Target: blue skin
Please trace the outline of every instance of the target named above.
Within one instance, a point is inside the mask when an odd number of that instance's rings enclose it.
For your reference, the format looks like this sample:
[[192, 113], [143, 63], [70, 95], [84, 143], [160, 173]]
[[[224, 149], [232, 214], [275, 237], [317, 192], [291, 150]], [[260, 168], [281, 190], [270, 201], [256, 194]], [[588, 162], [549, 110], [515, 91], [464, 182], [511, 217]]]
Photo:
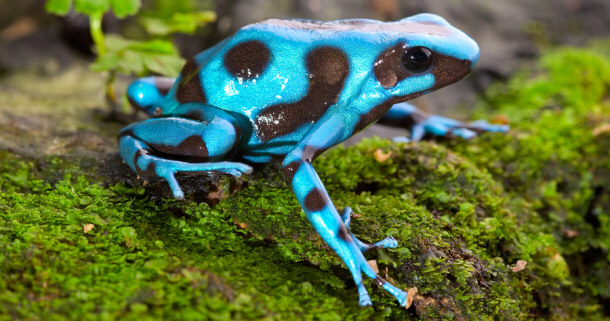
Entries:
[[[175, 172], [222, 172], [236, 176], [253, 171], [249, 165], [231, 160], [236, 156], [251, 162], [262, 163], [283, 157], [283, 169], [296, 197], [316, 231], [341, 258], [350, 271], [358, 288], [359, 303], [364, 306], [372, 304], [362, 279], [363, 272], [396, 298], [401, 306], [407, 307], [407, 293], [380, 278], [366, 262], [362, 252], [377, 248], [395, 248], [398, 242], [390, 237], [370, 245], [359, 241], [349, 230], [351, 208], [346, 208], [340, 216], [312, 165], [313, 160], [323, 151], [343, 141], [381, 118], [382, 122], [402, 126], [411, 125], [412, 140], [420, 140], [425, 134], [440, 135], [449, 134], [469, 138], [483, 131], [507, 131], [507, 127], [484, 123], [466, 124], [438, 116], [423, 114], [405, 101], [457, 81], [468, 73], [479, 57], [479, 48], [473, 40], [440, 17], [429, 14], [421, 14], [395, 22], [387, 23], [370, 20], [344, 20], [328, 22], [271, 19], [245, 27], [229, 38], [194, 57], [176, 80], [161, 78], [144, 78], [136, 81], [127, 89], [131, 103], [155, 118], [132, 124], [123, 129], [119, 137], [119, 151], [126, 163], [144, 179], [164, 178], [168, 182], [176, 199], [185, 197], [174, 176]], [[419, 46], [427, 48], [432, 63], [416, 61], [416, 66], [407, 66], [404, 61], [406, 52]]]

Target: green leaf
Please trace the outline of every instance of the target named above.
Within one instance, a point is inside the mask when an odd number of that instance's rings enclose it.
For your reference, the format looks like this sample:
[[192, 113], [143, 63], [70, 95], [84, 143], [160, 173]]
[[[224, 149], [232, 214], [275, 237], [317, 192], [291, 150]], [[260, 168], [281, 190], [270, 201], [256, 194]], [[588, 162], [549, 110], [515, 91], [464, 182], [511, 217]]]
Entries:
[[135, 74], [139, 76], [143, 76], [152, 72], [167, 76], [174, 77], [178, 75], [184, 63], [184, 59], [180, 57], [172, 42], [165, 40], [154, 40], [142, 42], [126, 39], [117, 35], [108, 35], [105, 40], [105, 44], [107, 48], [106, 54], [98, 58], [91, 68], [95, 71], [104, 71], [115, 70], [125, 74]]
[[132, 51], [126, 50], [123, 54], [121, 58], [118, 63], [119, 70], [126, 74], [135, 74], [138, 76], [143, 76], [146, 72], [145, 66], [143, 61], [144, 57], [140, 54], [136, 52]]
[[48, 0], [45, 5], [45, 8], [47, 12], [62, 16], [67, 14], [70, 11], [71, 5], [72, 0]]
[[168, 18], [148, 17], [141, 18], [140, 21], [146, 29], [148, 33], [155, 35], [166, 35], [177, 32], [189, 34], [194, 33], [197, 28], [215, 20], [217, 15], [212, 11], [199, 11], [197, 12], [191, 12], [187, 13], [177, 12], [173, 14]]
[[98, 56], [98, 57], [95, 62], [90, 66], [93, 71], [100, 72], [112, 70], [118, 68], [120, 59], [117, 55], [113, 54], [107, 54], [103, 56]]
[[141, 6], [141, 0], [110, 0], [114, 14], [119, 18], [124, 18], [127, 16], [136, 14], [139, 10]]
[[134, 42], [120, 36], [116, 34], [110, 34], [105, 36], [105, 44], [109, 52], [117, 52], [123, 50], [132, 44]]
[[161, 54], [174, 55], [176, 52], [174, 45], [171, 41], [155, 39], [150, 41], [142, 42], [132, 42], [128, 47], [128, 49], [141, 52], [154, 53]]
[[75, 11], [91, 16], [94, 15], [101, 15], [110, 9], [110, 4], [109, 0], [74, 0], [74, 7]]
[[179, 73], [185, 63], [184, 59], [178, 56], [172, 55], [158, 55], [156, 56], [150, 55], [145, 57], [144, 58], [144, 65], [148, 70], [170, 77], [176, 77]]

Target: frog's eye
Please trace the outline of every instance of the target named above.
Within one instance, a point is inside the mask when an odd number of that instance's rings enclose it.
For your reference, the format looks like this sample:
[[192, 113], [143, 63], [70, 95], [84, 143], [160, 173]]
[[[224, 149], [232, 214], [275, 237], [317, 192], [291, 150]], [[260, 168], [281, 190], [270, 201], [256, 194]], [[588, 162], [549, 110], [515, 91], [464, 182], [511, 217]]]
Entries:
[[402, 63], [404, 68], [408, 71], [412, 73], [420, 73], [426, 71], [431, 65], [433, 61], [433, 56], [431, 50], [425, 47], [420, 46], [416, 46], [408, 49], [402, 57]]

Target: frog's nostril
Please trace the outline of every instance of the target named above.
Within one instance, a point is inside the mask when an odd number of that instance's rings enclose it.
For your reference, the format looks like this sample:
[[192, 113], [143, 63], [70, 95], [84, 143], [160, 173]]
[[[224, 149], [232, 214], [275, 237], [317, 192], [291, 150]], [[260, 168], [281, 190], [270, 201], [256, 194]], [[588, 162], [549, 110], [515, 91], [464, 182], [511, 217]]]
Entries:
[[472, 65], [472, 61], [471, 61], [467, 59], [463, 59], [461, 62], [462, 66], [466, 68], [471, 69]]

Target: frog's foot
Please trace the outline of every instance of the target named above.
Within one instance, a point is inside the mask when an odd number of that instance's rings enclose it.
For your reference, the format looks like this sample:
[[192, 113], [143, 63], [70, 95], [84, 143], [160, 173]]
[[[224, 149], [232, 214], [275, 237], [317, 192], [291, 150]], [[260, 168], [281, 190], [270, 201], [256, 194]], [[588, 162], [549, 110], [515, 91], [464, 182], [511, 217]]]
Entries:
[[359, 306], [371, 306], [372, 304], [372, 302], [368, 293], [363, 283], [358, 284]]
[[190, 163], [179, 161], [165, 159], [155, 156], [148, 155], [141, 152], [135, 161], [137, 173], [144, 178], [157, 177], [163, 178], [168, 182], [173, 194], [176, 199], [184, 199], [184, 193], [181, 188], [175, 177], [176, 172], [205, 172], [207, 173], [220, 172], [239, 177], [243, 173], [248, 174], [252, 172], [252, 168], [245, 164], [237, 162], [218, 162], [196, 163]]
[[[398, 302], [400, 306], [407, 308], [407, 301], [408, 293], [404, 291], [399, 289], [376, 274], [369, 265], [365, 261], [366, 266], [362, 266], [362, 270], [365, 274], [376, 282], [378, 286], [382, 288], [388, 292], [395, 297]], [[357, 286], [358, 290], [359, 300], [359, 304], [362, 306], [366, 306], [371, 305], [371, 300], [367, 291], [361, 279]]]
[[356, 238], [349, 228], [352, 211], [350, 207], [346, 207], [341, 215], [341, 219], [345, 226], [350, 237], [344, 238], [353, 246], [350, 246], [351, 252], [349, 255], [350, 259], [344, 260], [350, 269], [357, 285], [360, 305], [365, 306], [371, 305], [371, 300], [367, 291], [362, 281], [361, 272], [363, 272], [377, 283], [381, 287], [394, 296], [398, 301], [401, 306], [406, 307], [408, 294], [392, 285], [376, 274], [364, 257], [362, 253], [372, 249], [387, 248], [393, 248], [397, 247], [397, 241], [392, 237], [388, 237], [380, 241], [373, 244], [367, 244]]
[[509, 125], [494, 125], [482, 120], [469, 123], [462, 122], [452, 119], [436, 115], [431, 115], [419, 110], [414, 106], [408, 103], [400, 103], [392, 106], [390, 110], [379, 120], [379, 124], [402, 127], [411, 130], [411, 140], [401, 137], [396, 138], [393, 140], [397, 142], [420, 141], [425, 135], [442, 136], [452, 135], [468, 139], [474, 137], [478, 134], [484, 132], [505, 132], [509, 130]]
[[343, 212], [341, 216], [342, 220], [355, 243], [359, 247], [362, 252], [365, 252], [371, 250], [385, 248], [397, 248], [398, 242], [392, 237], [387, 237], [382, 240], [372, 244], [368, 244], [361, 241], [356, 237], [354, 235], [351, 231], [350, 227], [351, 215], [353, 212], [350, 207], [346, 207]]
[[469, 123], [461, 122], [453, 119], [435, 115], [429, 115], [413, 125], [411, 129], [411, 140], [415, 141], [419, 141], [427, 134], [437, 136], [444, 136], [451, 135], [469, 139], [474, 137], [483, 132], [506, 132], [511, 128], [507, 125], [497, 125], [491, 124], [484, 120], [480, 120]]

